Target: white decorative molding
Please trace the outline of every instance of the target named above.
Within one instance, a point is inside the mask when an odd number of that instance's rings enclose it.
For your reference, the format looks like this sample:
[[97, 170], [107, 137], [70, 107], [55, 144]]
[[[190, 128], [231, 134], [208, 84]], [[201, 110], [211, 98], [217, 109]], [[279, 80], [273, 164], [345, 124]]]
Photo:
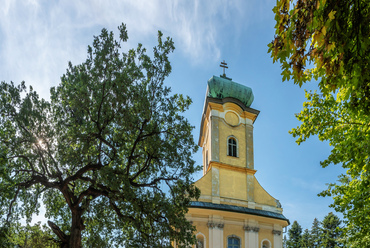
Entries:
[[208, 222], [207, 225], [209, 228], [218, 228], [222, 229], [224, 227], [224, 223], [220, 223]]
[[244, 230], [247, 232], [257, 232], [258, 233], [260, 229], [261, 228], [257, 227], [244, 226]]
[[224, 240], [223, 233], [223, 228], [224, 224], [222, 223], [208, 222], [207, 226], [209, 227], [209, 247], [216, 248], [223, 248], [223, 238]]

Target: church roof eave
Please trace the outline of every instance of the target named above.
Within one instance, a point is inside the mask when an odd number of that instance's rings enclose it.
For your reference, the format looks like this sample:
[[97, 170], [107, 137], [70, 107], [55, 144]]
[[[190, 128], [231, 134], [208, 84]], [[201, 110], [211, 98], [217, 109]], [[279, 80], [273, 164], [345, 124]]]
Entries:
[[254, 215], [271, 218], [287, 221], [288, 225], [290, 225], [290, 221], [282, 214], [272, 212], [264, 210], [254, 209], [249, 208], [245, 207], [231, 205], [221, 204], [217, 204], [208, 202], [192, 201], [190, 204], [189, 208], [200, 208], [217, 210], [233, 212], [248, 214]]

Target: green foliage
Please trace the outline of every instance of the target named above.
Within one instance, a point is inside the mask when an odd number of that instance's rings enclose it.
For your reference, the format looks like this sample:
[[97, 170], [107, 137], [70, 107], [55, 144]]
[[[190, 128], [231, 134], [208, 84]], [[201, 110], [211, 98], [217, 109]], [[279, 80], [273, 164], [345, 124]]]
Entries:
[[312, 237], [308, 229], [305, 229], [305, 230], [302, 235], [301, 239], [300, 244], [302, 248], [304, 247], [305, 248], [312, 248], [313, 246]]
[[289, 238], [286, 242], [288, 248], [298, 247], [315, 248], [335, 248], [344, 247], [344, 240], [341, 238], [342, 230], [341, 224], [342, 222], [339, 217], [332, 213], [329, 213], [321, 223], [315, 217], [311, 230], [305, 229], [302, 235], [302, 229], [296, 220], [290, 229], [289, 228], [288, 234]]
[[288, 240], [286, 244], [287, 244], [286, 248], [299, 248], [303, 246], [301, 246], [302, 232], [302, 228], [298, 223], [297, 221], [294, 221], [291, 227], [288, 232]]
[[312, 225], [310, 232], [312, 243], [312, 248], [317, 248], [321, 247], [321, 240], [322, 234], [321, 225], [317, 218], [315, 218]]
[[342, 233], [340, 225], [341, 225], [341, 220], [337, 216], [332, 213], [329, 213], [324, 219], [322, 222], [322, 235], [321, 242], [323, 247], [332, 248], [343, 247], [343, 245], [341, 241], [340, 240], [341, 233]]
[[111, 247], [122, 245], [129, 247], [171, 247], [174, 240], [186, 247], [195, 242], [194, 227], [184, 218], [190, 201], [199, 197], [199, 191], [192, 183], [192, 174], [200, 168], [194, 165], [192, 155], [197, 149], [191, 133], [193, 128], [181, 114], [189, 108], [192, 99], [177, 94], [171, 95], [170, 89], [164, 85], [164, 79], [172, 72], [168, 56], [174, 49], [172, 39], [162, 39], [162, 33], [158, 33], [158, 44], [153, 50], [153, 58], [149, 57], [140, 43], [136, 48], [123, 53], [121, 46], [128, 38], [126, 29], [123, 24], [120, 28], [119, 41], [114, 39], [114, 34], [104, 29], [94, 40], [92, 47], [88, 46], [88, 55], [85, 62], [75, 66], [70, 63], [66, 73], [57, 87], [51, 89], [50, 101], [42, 100], [30, 86], [28, 91], [24, 83], [17, 85], [1, 82], [0, 87], [0, 211], [1, 223], [9, 223], [25, 216], [29, 221], [33, 213], [38, 213], [41, 199], [46, 208], [46, 217], [50, 219], [49, 225], [62, 244], [67, 247]]
[[328, 189], [320, 195], [325, 196], [333, 196], [334, 200], [333, 208], [337, 211], [343, 213], [346, 226], [344, 230], [344, 236], [348, 238], [349, 243], [357, 247], [370, 247], [370, 226], [368, 225], [370, 216], [370, 194], [368, 188], [370, 184], [369, 170], [370, 166], [370, 69], [370, 21], [370, 2], [363, 0], [348, 1], [320, 0], [305, 1], [279, 0], [273, 10], [275, 14], [276, 26], [276, 37], [269, 46], [269, 50], [274, 61], [281, 63], [283, 80], [291, 80], [301, 86], [306, 82], [313, 80], [318, 80], [319, 92], [306, 92], [307, 101], [303, 105], [303, 109], [296, 117], [303, 123], [298, 127], [290, 131], [299, 144], [311, 136], [317, 135], [319, 139], [328, 141], [333, 148], [328, 158], [320, 164], [324, 167], [333, 164], [339, 164], [347, 169], [346, 175], [340, 175], [338, 183], [330, 184]]
[[8, 245], [5, 245], [5, 247], [9, 247], [32, 248], [55, 248], [60, 247], [59, 244], [53, 237], [50, 230], [44, 224], [42, 227], [40, 221], [33, 226], [30, 226], [28, 223], [26, 226], [22, 226], [18, 223], [10, 225], [11, 227], [8, 239]]
[[0, 244], [2, 244], [2, 247], [10, 247], [15, 245], [10, 242], [10, 235], [11, 231], [8, 225], [4, 225], [6, 226], [0, 226]]

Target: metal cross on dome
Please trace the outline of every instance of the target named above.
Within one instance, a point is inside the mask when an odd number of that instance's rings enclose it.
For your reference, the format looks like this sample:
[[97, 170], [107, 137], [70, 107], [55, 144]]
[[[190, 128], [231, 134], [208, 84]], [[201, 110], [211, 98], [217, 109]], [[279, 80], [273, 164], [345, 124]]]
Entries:
[[226, 69], [228, 68], [227, 64], [224, 59], [221, 63], [220, 67], [224, 68], [223, 69], [223, 77], [226, 77], [225, 70]]

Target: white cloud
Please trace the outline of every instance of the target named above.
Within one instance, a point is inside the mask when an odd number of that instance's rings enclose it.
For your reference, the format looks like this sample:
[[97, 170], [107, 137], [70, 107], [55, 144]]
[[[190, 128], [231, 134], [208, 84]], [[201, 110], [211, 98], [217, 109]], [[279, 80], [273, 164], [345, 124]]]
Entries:
[[[85, 58], [87, 45], [91, 43], [93, 35], [97, 35], [103, 27], [116, 31], [116, 27], [123, 22], [127, 24], [130, 40], [128, 46], [131, 47], [141, 41], [154, 45], [156, 37], [157, 30], [162, 30], [166, 36], [173, 37], [177, 49], [190, 63], [203, 64], [208, 61], [216, 61], [220, 60], [222, 43], [225, 38], [232, 39], [245, 25], [243, 19], [250, 9], [242, 0], [233, 1], [219, 0], [201, 0], [184, 1], [180, 0], [122, 1], [104, 1], [100, 0], [84, 1], [45, 1], [31, 0], [27, 1], [5, 0], [1, 9], [0, 24], [0, 57], [2, 64], [0, 71], [0, 80], [13, 81], [17, 83], [23, 80], [32, 85], [44, 95], [48, 95], [48, 86], [58, 84], [60, 76], [64, 73], [69, 60], [79, 64]], [[37, 89], [37, 85], [43, 85]]]

